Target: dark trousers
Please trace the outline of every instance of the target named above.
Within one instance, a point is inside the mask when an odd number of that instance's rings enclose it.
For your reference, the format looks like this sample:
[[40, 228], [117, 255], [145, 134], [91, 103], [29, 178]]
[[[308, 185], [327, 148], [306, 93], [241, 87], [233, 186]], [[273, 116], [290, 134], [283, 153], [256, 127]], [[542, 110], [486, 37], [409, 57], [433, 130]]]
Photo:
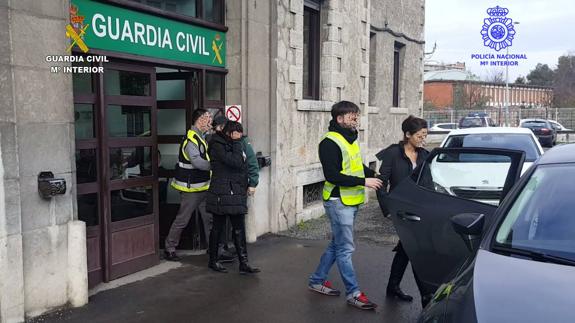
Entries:
[[213, 214], [212, 230], [210, 234], [209, 249], [210, 262], [218, 260], [218, 251], [219, 239], [224, 231], [226, 226], [226, 219], [229, 217], [232, 227], [232, 235], [236, 251], [240, 263], [247, 263], [247, 249], [245, 229], [245, 214], [231, 215], [229, 216], [225, 215]]
[[[400, 241], [393, 250], [395, 253], [392, 264], [388, 284], [388, 288], [399, 286], [406, 270], [407, 266], [409, 262], [409, 259]], [[415, 271], [412, 266], [412, 268], [415, 280], [421, 295], [423, 296], [425, 293], [422, 284]]]

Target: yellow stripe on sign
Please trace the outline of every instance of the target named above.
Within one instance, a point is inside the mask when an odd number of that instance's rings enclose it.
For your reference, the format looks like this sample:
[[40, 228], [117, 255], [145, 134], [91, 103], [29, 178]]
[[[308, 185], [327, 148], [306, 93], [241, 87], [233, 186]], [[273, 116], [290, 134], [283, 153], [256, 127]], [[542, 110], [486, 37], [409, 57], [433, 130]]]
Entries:
[[85, 53], [87, 53], [89, 49], [80, 36], [84, 34], [86, 29], [87, 29], [88, 25], [86, 25], [81, 31], [79, 36], [70, 24], [69, 23], [66, 27], [67, 33], [66, 31], [66, 36], [73, 39], [73, 43], [69, 46], [68, 51], [69, 52], [74, 45], [77, 44], [80, 49]]
[[214, 50], [215, 56], [213, 62], [216, 58], [218, 60], [219, 64], [222, 64], [223, 62], [220, 54], [220, 50], [223, 44], [223, 43], [221, 44], [219, 48], [218, 47], [215, 40], [213, 40], [212, 43], [212, 49]]

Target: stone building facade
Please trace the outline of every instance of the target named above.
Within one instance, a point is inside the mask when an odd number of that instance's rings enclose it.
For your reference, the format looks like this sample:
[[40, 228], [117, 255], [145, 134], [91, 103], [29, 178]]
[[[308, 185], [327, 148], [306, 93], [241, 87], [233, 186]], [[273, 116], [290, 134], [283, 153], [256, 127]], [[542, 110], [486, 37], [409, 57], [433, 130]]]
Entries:
[[[259, 235], [286, 229], [300, 222], [324, 214], [319, 200], [323, 176], [317, 153], [317, 146], [329, 123], [331, 106], [340, 99], [355, 102], [361, 108], [360, 143], [366, 164], [378, 168], [375, 152], [401, 139], [400, 122], [410, 114], [419, 115], [423, 105], [424, 0], [385, 1], [381, 0], [273, 0], [209, 0], [225, 6], [224, 19], [218, 24], [190, 19], [147, 7], [145, 0], [103, 0], [94, 3], [147, 15], [201, 26], [225, 34], [225, 68], [181, 62], [137, 54], [116, 53], [113, 49], [94, 51], [117, 60], [114, 68], [148, 72], [152, 80], [179, 74], [197, 83], [195, 73], [199, 73], [200, 91], [208, 87], [207, 76], [217, 72], [226, 77], [223, 98], [214, 101], [205, 93], [198, 102], [216, 110], [230, 104], [242, 105], [242, 121], [256, 151], [271, 158], [271, 166], [261, 168], [259, 185], [247, 219], [249, 240], [254, 242]], [[2, 184], [0, 190], [0, 321], [15, 322], [65, 304], [80, 306], [87, 302], [89, 279], [98, 265], [90, 260], [90, 253], [105, 247], [114, 255], [113, 233], [103, 230], [105, 244], [86, 236], [95, 227], [87, 228], [81, 218], [86, 209], [79, 199], [96, 186], [79, 189], [78, 150], [95, 145], [104, 166], [108, 167], [108, 148], [99, 146], [109, 140], [82, 142], [78, 140], [76, 109], [78, 98], [72, 75], [51, 73], [46, 55], [63, 55], [70, 42], [65, 33], [65, 27], [70, 21], [70, 0], [20, 1], [0, 0], [0, 139]], [[68, 184], [66, 193], [46, 200], [38, 195], [38, 173], [49, 170]], [[142, 227], [151, 228], [151, 257], [159, 261], [158, 214], [164, 211], [154, 203], [152, 222]], [[123, 185], [104, 178], [98, 194], [112, 194], [112, 187], [134, 194], [138, 192], [127, 179]], [[122, 139], [161, 150], [161, 140], [156, 139], [156, 128], [151, 126], [152, 139]], [[124, 267], [120, 273], [102, 267], [103, 281], [128, 273]], [[109, 212], [110, 201], [99, 196], [99, 212]], [[158, 199], [159, 184], [151, 184], [149, 198]], [[111, 230], [134, 230], [133, 221], [118, 229], [107, 219]], [[157, 101], [156, 86], [152, 87], [145, 100]], [[107, 85], [104, 77], [94, 76], [94, 86]], [[160, 158], [151, 157], [150, 163], [158, 167]], [[110, 254], [102, 254], [98, 259], [105, 263]], [[158, 181], [161, 176], [154, 170], [151, 179]], [[161, 1], [164, 9], [176, 1]], [[168, 160], [169, 155], [166, 150], [162, 152], [162, 161]], [[71, 0], [78, 4], [93, 0]]]

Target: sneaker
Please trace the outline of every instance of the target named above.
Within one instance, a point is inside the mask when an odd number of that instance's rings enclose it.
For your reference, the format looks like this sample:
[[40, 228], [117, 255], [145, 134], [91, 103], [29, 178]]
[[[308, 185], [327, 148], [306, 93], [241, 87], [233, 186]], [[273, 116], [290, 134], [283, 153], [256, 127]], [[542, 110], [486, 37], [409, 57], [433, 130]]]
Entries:
[[376, 309], [377, 305], [369, 300], [364, 293], [360, 292], [357, 296], [352, 297], [347, 300], [347, 303], [352, 306], [365, 310], [372, 310]]
[[309, 284], [308, 287], [310, 290], [315, 291], [322, 294], [330, 296], [338, 296], [340, 295], [340, 291], [334, 288], [333, 287], [331, 283], [327, 280], [322, 283], [324, 284]]

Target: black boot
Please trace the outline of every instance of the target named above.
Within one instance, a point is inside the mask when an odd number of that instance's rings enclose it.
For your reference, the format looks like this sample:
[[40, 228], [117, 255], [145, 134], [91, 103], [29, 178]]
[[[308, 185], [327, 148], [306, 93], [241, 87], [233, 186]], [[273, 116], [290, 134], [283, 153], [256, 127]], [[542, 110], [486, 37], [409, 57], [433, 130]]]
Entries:
[[209, 243], [209, 251], [208, 249], [209, 258], [208, 267], [216, 272], [227, 273], [227, 269], [218, 261], [218, 256], [219, 246], [218, 235], [219, 237], [218, 231], [213, 228], [210, 234]]
[[234, 262], [236, 257], [235, 254], [232, 253], [223, 248], [223, 246], [221, 243], [219, 246], [218, 256], [219, 255], [218, 261], [222, 263], [229, 263]]
[[233, 238], [236, 251], [238, 255], [239, 263], [239, 270], [240, 274], [247, 274], [260, 273], [260, 268], [252, 267], [248, 264], [247, 245], [245, 237], [245, 229], [234, 229], [233, 232]]
[[386, 291], [386, 295], [392, 297], [396, 297], [401, 300], [409, 302], [413, 301], [413, 297], [407, 294], [406, 294], [400, 289], [399, 285], [390, 285], [388, 284]]
[[396, 297], [401, 300], [409, 302], [413, 301], [413, 297], [404, 293], [399, 286], [405, 272], [409, 260], [402, 247], [401, 242], [394, 248], [396, 252], [393, 259], [390, 275], [386, 291], [386, 296]]

